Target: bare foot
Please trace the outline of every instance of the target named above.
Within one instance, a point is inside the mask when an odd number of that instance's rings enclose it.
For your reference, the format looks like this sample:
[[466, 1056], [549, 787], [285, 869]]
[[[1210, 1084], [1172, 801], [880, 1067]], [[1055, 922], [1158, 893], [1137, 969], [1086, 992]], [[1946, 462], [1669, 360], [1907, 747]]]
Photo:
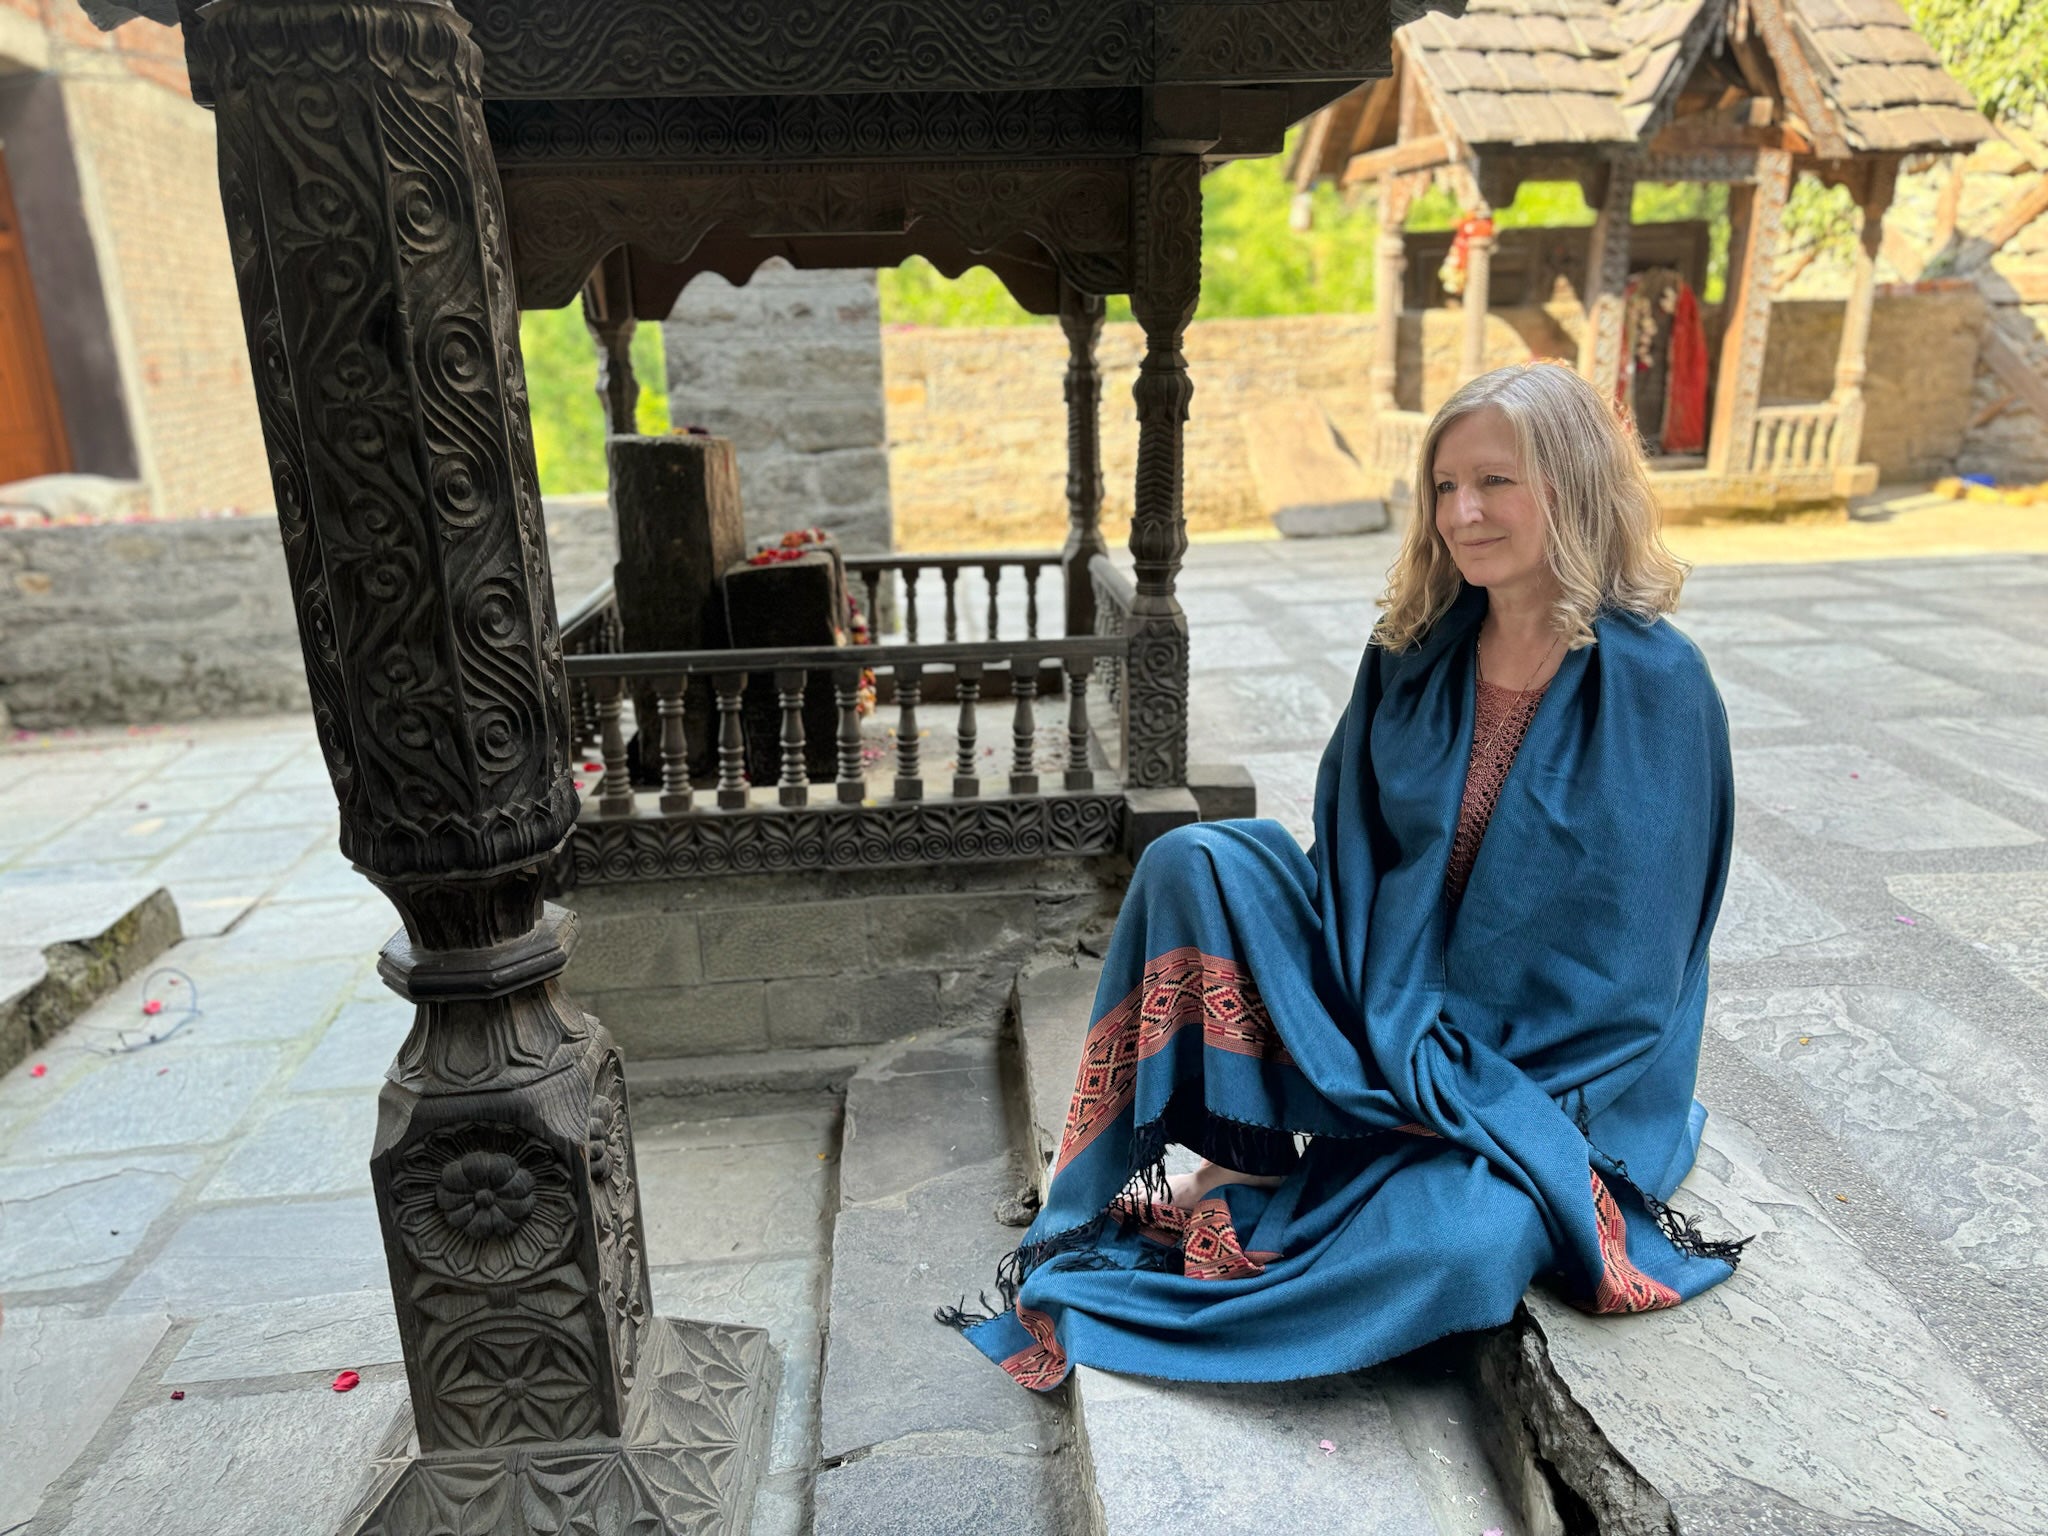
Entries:
[[1168, 1176], [1169, 1202], [1178, 1207], [1191, 1210], [1218, 1186], [1235, 1183], [1268, 1188], [1279, 1187], [1285, 1176], [1275, 1175], [1266, 1176], [1246, 1174], [1214, 1162], [1204, 1161], [1196, 1170]]

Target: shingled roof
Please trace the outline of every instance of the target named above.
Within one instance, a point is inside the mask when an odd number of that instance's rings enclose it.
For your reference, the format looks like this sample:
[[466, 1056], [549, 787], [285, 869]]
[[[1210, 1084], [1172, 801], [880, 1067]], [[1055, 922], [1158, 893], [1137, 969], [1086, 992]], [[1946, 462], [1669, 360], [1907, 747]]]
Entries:
[[1903, 151], [1971, 146], [1987, 137], [1990, 131], [1964, 88], [1940, 66], [1925, 41], [1915, 33], [1896, 0], [1792, 0], [1789, 8], [1795, 33], [1815, 65], [1822, 89], [1853, 147], [1875, 151]]
[[[1471, 148], [1628, 144], [1637, 141], [1667, 96], [1681, 87], [1700, 44], [1712, 45], [1704, 29], [1724, 26], [1727, 0], [1471, 0], [1462, 19], [1429, 14], [1399, 31], [1402, 54], [1420, 70], [1445, 128]], [[1977, 143], [1990, 131], [1961, 86], [1941, 68], [1928, 46], [1913, 30], [1896, 0], [1783, 0], [1791, 29], [1849, 146], [1859, 150], [1897, 152], [1962, 148]]]

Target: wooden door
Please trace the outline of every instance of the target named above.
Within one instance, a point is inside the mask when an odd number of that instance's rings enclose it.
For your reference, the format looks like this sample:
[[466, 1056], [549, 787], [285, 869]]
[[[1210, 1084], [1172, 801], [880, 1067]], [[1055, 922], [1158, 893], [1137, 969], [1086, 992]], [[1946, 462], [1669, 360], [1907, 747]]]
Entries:
[[70, 455], [6, 168], [4, 149], [0, 149], [0, 484], [44, 474], [68, 471], [71, 465]]

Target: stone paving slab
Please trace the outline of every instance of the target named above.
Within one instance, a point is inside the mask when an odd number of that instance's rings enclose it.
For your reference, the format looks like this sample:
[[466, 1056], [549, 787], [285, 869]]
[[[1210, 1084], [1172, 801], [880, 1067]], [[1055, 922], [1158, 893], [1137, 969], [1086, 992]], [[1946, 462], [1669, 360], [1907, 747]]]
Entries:
[[170, 1325], [166, 1316], [145, 1314], [116, 1319], [87, 1319], [59, 1316], [48, 1310], [13, 1308], [0, 1331], [0, 1531], [10, 1531], [33, 1516], [48, 1484], [64, 1473], [126, 1391]]
[[[2032, 1062], [1974, 1023], [1905, 988], [1840, 986], [1722, 992], [1711, 999], [1708, 1025], [1774, 1077], [1791, 1081], [1825, 1126], [1911, 1211], [1917, 1223], [1958, 1257], [1997, 1271], [2048, 1266], [2048, 1080]], [[1933, 1139], [1925, 1133], [1929, 1125], [1969, 1125], [1968, 1138]]]
[[330, 1378], [340, 1370], [398, 1363], [403, 1359], [389, 1290], [365, 1290], [250, 1306], [232, 1306], [213, 1311], [199, 1320], [160, 1379], [168, 1386], [323, 1372]]
[[152, 1223], [170, 1208], [201, 1162], [196, 1154], [174, 1152], [74, 1161], [40, 1166], [13, 1164], [0, 1167], [0, 1290], [13, 1294], [50, 1292], [94, 1285], [115, 1275], [143, 1241]]
[[1886, 884], [1902, 903], [1929, 915], [1954, 934], [1984, 951], [2021, 983], [2048, 998], [2048, 870], [2006, 872], [1893, 875]]
[[1710, 1121], [1703, 1155], [1675, 1204], [1702, 1212], [1711, 1230], [1757, 1233], [1737, 1277], [1672, 1311], [1593, 1319], [1534, 1291], [1529, 1303], [1547, 1337], [1553, 1368], [1623, 1457], [1669, 1501], [1682, 1530], [1718, 1533], [1877, 1531], [1968, 1536], [2015, 1536], [2048, 1528], [2048, 1461], [1990, 1401], [1902, 1299], [1828, 1219], [1823, 1197], [1805, 1192], [1743, 1126], [1723, 1116]]
[[360, 1290], [385, 1291], [389, 1281], [374, 1203], [368, 1195], [334, 1199], [207, 1207], [188, 1215], [153, 1261], [131, 1282], [113, 1307], [117, 1311], [165, 1310], [182, 1317], [206, 1316], [231, 1297], [245, 1303], [286, 1300]]
[[1258, 1510], [1261, 1523], [1297, 1536], [1416, 1536], [1437, 1529], [1428, 1500], [1376, 1382], [1368, 1374], [1255, 1386], [1149, 1382], [1081, 1367], [1077, 1368], [1075, 1390], [1104, 1517], [1103, 1536], [1137, 1536], [1209, 1528], [1229, 1509]]
[[169, 1401], [168, 1394], [140, 1409], [82, 1477], [75, 1467], [27, 1529], [26, 1536], [126, 1536], [305, 1536], [337, 1530], [370, 1482], [372, 1456], [405, 1398], [403, 1377], [365, 1381], [351, 1393], [335, 1394], [324, 1379], [302, 1378], [255, 1391], [188, 1390], [184, 1401]]
[[1827, 743], [1776, 747], [1736, 747], [1734, 754], [1737, 795], [1773, 813], [1806, 835], [1873, 852], [1897, 852], [2026, 846], [2042, 842], [2040, 835], [1957, 796], [1851, 743]]
[[218, 1142], [228, 1137], [278, 1072], [282, 1057], [277, 1049], [264, 1046], [203, 1047], [182, 1038], [169, 1046], [145, 1049], [116, 1057], [83, 1076], [8, 1146], [7, 1157], [17, 1160], [100, 1154], [128, 1149]]
[[371, 1182], [369, 1163], [377, 1129], [378, 1107], [374, 1090], [341, 1096], [291, 1100], [270, 1108], [239, 1140], [223, 1166], [199, 1191], [202, 1200], [217, 1201], [337, 1194], [368, 1190]]
[[367, 1089], [375, 1093], [414, 1022], [416, 1008], [388, 992], [377, 1000], [352, 1000], [342, 1005], [289, 1083], [291, 1092], [316, 1092], [343, 1089]]

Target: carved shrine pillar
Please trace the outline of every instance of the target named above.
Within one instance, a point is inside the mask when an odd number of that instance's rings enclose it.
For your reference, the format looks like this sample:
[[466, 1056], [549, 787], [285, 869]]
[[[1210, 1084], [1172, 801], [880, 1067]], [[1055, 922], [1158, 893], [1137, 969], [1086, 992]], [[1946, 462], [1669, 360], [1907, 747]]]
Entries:
[[1145, 337], [1145, 351], [1134, 387], [1139, 429], [1130, 549], [1134, 559], [1135, 593], [1130, 624], [1125, 781], [1130, 787], [1159, 788], [1185, 786], [1187, 759], [1188, 629], [1174, 587], [1187, 542], [1184, 515], [1184, 436], [1193, 389], [1181, 344], [1199, 301], [1201, 269], [1201, 167], [1197, 156], [1161, 155], [1140, 158], [1134, 184], [1135, 246], [1131, 307]]
[[652, 1319], [621, 1058], [603, 1029], [561, 992], [575, 916], [542, 900], [545, 867], [574, 822], [564, 679], [533, 460], [499, 185], [482, 123], [478, 57], [465, 24], [443, 0], [215, 0], [194, 43], [216, 92], [221, 190], [319, 738], [339, 801], [342, 850], [397, 906], [405, 929], [385, 947], [379, 973], [418, 1010], [382, 1090], [371, 1167], [413, 1408], [371, 1468], [349, 1532], [715, 1529], [744, 1510], [772, 1365], [764, 1335]]
[[1407, 264], [1402, 228], [1407, 212], [1407, 200], [1392, 177], [1383, 177], [1378, 186], [1375, 288], [1375, 358], [1370, 379], [1376, 413], [1397, 409], [1399, 340]]
[[1758, 154], [1755, 185], [1731, 188], [1731, 274], [1715, 401], [1708, 442], [1708, 470], [1716, 477], [1749, 473], [1764, 357], [1767, 345], [1773, 265], [1791, 178], [1791, 155], [1783, 150], [1761, 150]]
[[1636, 182], [1635, 168], [1626, 161], [1609, 164], [1590, 243], [1583, 304], [1585, 316], [1577, 369], [1604, 399], [1611, 402], [1619, 397], [1622, 375], [1626, 305], [1633, 195]]
[[1859, 199], [1861, 222], [1853, 258], [1851, 286], [1844, 311], [1832, 399], [1839, 412], [1833, 447], [1834, 464], [1852, 465], [1858, 462], [1865, 412], [1862, 384], [1866, 375], [1868, 334], [1874, 305], [1875, 269], [1882, 237], [1883, 219], [1895, 189], [1898, 162], [1887, 160], [1872, 164], [1866, 194]]
[[580, 296], [583, 317], [597, 351], [596, 391], [605, 414], [607, 435], [636, 434], [639, 387], [629, 352], [636, 325], [631, 303], [630, 279], [625, 248], [619, 247], [610, 252], [585, 285]]
[[1104, 492], [1100, 436], [1100, 403], [1103, 384], [1096, 355], [1106, 307], [1102, 296], [1085, 294], [1062, 282], [1060, 319], [1070, 349], [1064, 385], [1068, 426], [1068, 486], [1069, 534], [1062, 555], [1065, 580], [1065, 632], [1069, 637], [1094, 634], [1096, 614], [1090, 562], [1107, 551], [1100, 524]]
[[1461, 383], [1472, 379], [1485, 371], [1487, 321], [1490, 309], [1490, 270], [1496, 238], [1491, 231], [1491, 210], [1483, 205], [1475, 211], [1477, 218], [1485, 220], [1485, 232], [1469, 235], [1465, 241], [1466, 266], [1462, 308], [1463, 327], [1459, 377]]

